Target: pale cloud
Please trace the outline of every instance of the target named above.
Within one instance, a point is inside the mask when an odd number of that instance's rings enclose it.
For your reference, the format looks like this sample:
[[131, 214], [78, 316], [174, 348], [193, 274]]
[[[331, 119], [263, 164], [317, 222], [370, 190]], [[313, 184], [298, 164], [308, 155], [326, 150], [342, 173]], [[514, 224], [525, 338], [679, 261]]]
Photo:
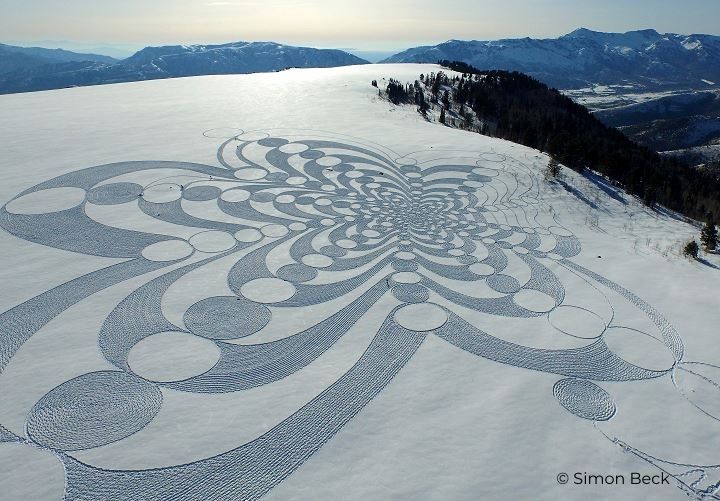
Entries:
[[0, 32], [7, 40], [36, 40], [55, 39], [148, 45], [171, 43], [209, 43], [242, 40], [269, 40], [292, 44], [324, 46], [353, 46], [361, 48], [400, 48], [423, 43], [435, 43], [450, 39], [490, 39], [521, 36], [554, 37], [582, 26], [605, 31], [622, 31], [652, 27], [660, 31], [720, 33], [720, 4], [719, 0], [632, 0], [499, 0], [305, 0], [125, 0], [121, 2], [105, 0], [1, 0]]

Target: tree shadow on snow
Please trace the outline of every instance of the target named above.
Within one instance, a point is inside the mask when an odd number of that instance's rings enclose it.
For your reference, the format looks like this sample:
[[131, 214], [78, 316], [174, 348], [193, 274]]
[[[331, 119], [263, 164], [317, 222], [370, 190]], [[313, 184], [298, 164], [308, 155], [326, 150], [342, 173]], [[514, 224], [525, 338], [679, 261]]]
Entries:
[[611, 198], [625, 205], [629, 202], [624, 198], [620, 189], [615, 187], [602, 177], [588, 170], [587, 170], [582, 174], [597, 187]]
[[720, 270], [720, 266], [717, 265], [711, 262], [704, 258], [699, 257], [698, 256], [697, 261], [704, 265], [717, 270]]

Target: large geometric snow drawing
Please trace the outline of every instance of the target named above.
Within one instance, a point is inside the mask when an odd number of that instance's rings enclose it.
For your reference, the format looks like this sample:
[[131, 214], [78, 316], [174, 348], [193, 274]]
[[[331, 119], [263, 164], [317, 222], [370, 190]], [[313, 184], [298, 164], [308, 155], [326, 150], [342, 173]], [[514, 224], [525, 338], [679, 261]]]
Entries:
[[[658, 311], [627, 290], [571, 260], [581, 252], [580, 241], [543, 209], [536, 173], [517, 160], [492, 152], [451, 154], [428, 152], [403, 157], [387, 149], [333, 136], [291, 131], [281, 133], [221, 128], [206, 132], [206, 137], [224, 139], [217, 154], [220, 166], [178, 162], [137, 161], [98, 166], [59, 176], [24, 191], [0, 210], [0, 226], [11, 234], [31, 242], [84, 255], [120, 258], [118, 263], [60, 285], [0, 315], [0, 373], [8, 366], [26, 341], [64, 311], [100, 292], [129, 282], [142, 283], [119, 301], [102, 323], [96, 342], [107, 364], [104, 368], [66, 380], [40, 398], [26, 418], [27, 440], [0, 424], [0, 442], [28, 442], [52, 450], [65, 465], [67, 498], [162, 499], [258, 498], [288, 477], [382, 391], [431, 335], [463, 351], [495, 362], [558, 376], [553, 393], [563, 407], [581, 418], [599, 421], [617, 419], [614, 397], [594, 383], [667, 379], [709, 419], [720, 419], [713, 401], [720, 377], [706, 366], [684, 363], [682, 338]], [[78, 461], [71, 452], [122, 442], [151, 424], [163, 407], [163, 392], [185, 392], [203, 396], [259, 389], [300, 372], [332, 348], [357, 323], [373, 315], [381, 298], [394, 301], [366, 351], [331, 386], [254, 440], [229, 445], [226, 452], [204, 459], [148, 470], [113, 470]], [[625, 301], [654, 323], [657, 332], [628, 340], [621, 337], [622, 317], [607, 325], [588, 303], [573, 307], [573, 291], [551, 270], [559, 267], [590, 282], [608, 302]], [[539, 320], [558, 336], [575, 336], [579, 348], [542, 349], [509, 342], [491, 331], [500, 323], [465, 320], [467, 311], [486, 319]], [[173, 283], [207, 269], [203, 291], [218, 281], [219, 293], [193, 298], [177, 326], [163, 314], [162, 299]], [[121, 229], [91, 218], [106, 206], [137, 214], [138, 229], [129, 217]], [[294, 331], [263, 338], [275, 320], [286, 326], [297, 311], [310, 312]], [[643, 341], [654, 348], [652, 360], [643, 361]], [[135, 176], [150, 181], [142, 185], [119, 179]], [[632, 451], [652, 463], [660, 461]]]

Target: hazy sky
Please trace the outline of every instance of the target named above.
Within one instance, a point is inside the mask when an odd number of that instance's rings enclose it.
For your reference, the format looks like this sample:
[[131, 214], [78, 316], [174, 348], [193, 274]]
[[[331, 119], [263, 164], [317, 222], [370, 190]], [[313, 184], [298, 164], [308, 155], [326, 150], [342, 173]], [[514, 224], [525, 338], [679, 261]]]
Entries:
[[555, 37], [582, 26], [607, 32], [651, 28], [664, 32], [720, 34], [720, 0], [112, 0], [0, 0], [0, 37], [6, 41], [66, 40], [70, 41], [138, 46], [174, 43], [212, 43], [243, 40], [270, 40], [285, 43], [373, 50], [392, 50], [453, 39], [489, 39], [524, 36], [539, 37]]

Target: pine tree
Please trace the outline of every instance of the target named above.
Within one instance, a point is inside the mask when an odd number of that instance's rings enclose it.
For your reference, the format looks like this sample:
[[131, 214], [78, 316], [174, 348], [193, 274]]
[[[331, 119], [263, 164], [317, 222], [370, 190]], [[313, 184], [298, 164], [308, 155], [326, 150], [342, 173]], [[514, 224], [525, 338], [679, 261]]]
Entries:
[[418, 106], [418, 110], [424, 115], [425, 115], [429, 108], [427, 103], [425, 99], [424, 93], [419, 86], [416, 90], [415, 99]]
[[446, 90], [443, 95], [442, 102], [444, 106], [446, 109], [450, 109], [450, 101], [449, 92]]
[[551, 156], [549, 163], [544, 172], [544, 177], [548, 180], [552, 179], [556, 179], [559, 175], [561, 171], [561, 167], [558, 160], [555, 157]]
[[440, 118], [439, 119], [440, 123], [446, 124], [446, 112], [444, 107], [442, 107], [441, 110]]
[[699, 246], [695, 240], [691, 240], [685, 244], [683, 250], [683, 254], [687, 257], [691, 257], [697, 259], [699, 251]]
[[707, 251], [713, 251], [717, 249], [718, 241], [718, 231], [714, 221], [711, 218], [705, 225], [702, 229], [700, 238], [704, 249]]

